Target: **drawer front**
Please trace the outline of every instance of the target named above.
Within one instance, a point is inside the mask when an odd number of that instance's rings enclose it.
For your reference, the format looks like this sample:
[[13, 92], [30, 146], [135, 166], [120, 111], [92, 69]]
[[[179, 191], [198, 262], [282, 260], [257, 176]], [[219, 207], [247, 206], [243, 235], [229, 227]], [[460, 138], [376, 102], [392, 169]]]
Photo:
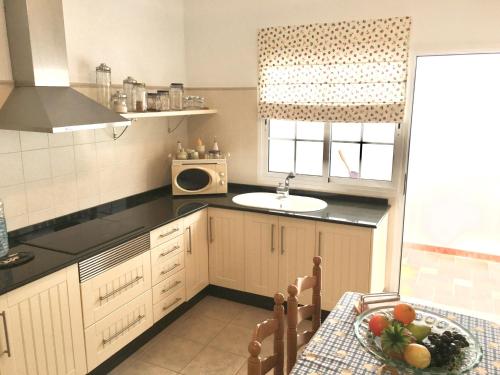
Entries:
[[185, 300], [185, 289], [183, 288], [177, 291], [158, 303], [153, 305], [153, 309], [154, 321], [155, 323], [161, 319], [177, 307], [181, 305]]
[[150, 252], [148, 251], [127, 261], [81, 284], [82, 307], [84, 322], [84, 326], [88, 327], [151, 288], [151, 273]]
[[180, 235], [175, 238], [168, 241], [157, 246], [151, 250], [151, 261], [153, 265], [158, 263], [162, 263], [166, 261], [173, 256], [184, 251], [184, 236]]
[[152, 284], [153, 286], [162, 281], [166, 279], [184, 268], [184, 253], [180, 252], [161, 263], [152, 263]]
[[93, 369], [153, 325], [152, 293], [150, 289], [127, 304], [93, 325], [85, 329], [85, 335], [88, 369], [89, 371]]
[[185, 270], [183, 269], [169, 277], [165, 280], [161, 282], [154, 286], [152, 290], [153, 292], [153, 304], [155, 304], [166, 298], [181, 289], [184, 290], [185, 288]]
[[150, 241], [151, 249], [174, 238], [182, 234], [183, 232], [183, 221], [184, 220], [180, 219], [165, 225], [150, 232]]

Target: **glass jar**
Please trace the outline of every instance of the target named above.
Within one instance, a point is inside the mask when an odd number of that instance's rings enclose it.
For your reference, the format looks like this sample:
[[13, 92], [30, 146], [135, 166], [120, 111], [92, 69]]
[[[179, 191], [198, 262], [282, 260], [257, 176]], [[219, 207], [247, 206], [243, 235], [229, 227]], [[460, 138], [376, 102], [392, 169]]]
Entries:
[[170, 102], [169, 91], [167, 90], [158, 90], [157, 93], [159, 100], [161, 104], [160, 109], [162, 111], [166, 111], [170, 110]]
[[147, 96], [146, 87], [145, 83], [135, 83], [134, 86], [134, 90], [133, 99], [135, 107], [135, 111], [138, 112], [146, 112], [147, 110]]
[[173, 110], [182, 110], [183, 108], [183, 94], [184, 92], [182, 83], [171, 83], [169, 92], [170, 98], [170, 108]]
[[159, 101], [158, 94], [156, 93], [148, 93], [147, 96], [147, 105], [148, 111], [160, 111], [161, 109], [161, 104]]
[[112, 109], [117, 113], [127, 113], [127, 95], [123, 93], [119, 90], [117, 90], [115, 94], [112, 97]]
[[9, 250], [8, 237], [6, 223], [5, 219], [4, 206], [2, 201], [0, 199], [0, 257], [5, 257], [7, 254]]
[[188, 109], [192, 109], [193, 107], [193, 96], [185, 96], [183, 100], [183, 108]]
[[206, 109], [205, 102], [205, 98], [200, 96], [195, 96], [193, 100], [193, 107], [197, 109]]
[[129, 76], [124, 80], [123, 81], [123, 90], [125, 94], [127, 97], [127, 105], [128, 111], [135, 111], [135, 104], [133, 96], [134, 90], [134, 85], [138, 82], [130, 76]]
[[108, 108], [111, 108], [111, 104], [110, 100], [111, 94], [111, 68], [104, 63], [101, 63], [96, 69], [97, 98], [97, 102], [102, 105]]

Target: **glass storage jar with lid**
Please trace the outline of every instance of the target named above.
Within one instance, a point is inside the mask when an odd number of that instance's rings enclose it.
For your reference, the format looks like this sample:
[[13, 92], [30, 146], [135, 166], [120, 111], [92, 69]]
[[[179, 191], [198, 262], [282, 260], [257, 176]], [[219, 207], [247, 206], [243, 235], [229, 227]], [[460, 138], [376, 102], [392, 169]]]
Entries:
[[171, 83], [169, 92], [170, 94], [170, 108], [173, 110], [182, 110], [183, 108], [183, 94], [184, 92], [182, 83]]
[[161, 111], [161, 103], [157, 93], [148, 93], [147, 96], [147, 105], [148, 111]]
[[111, 108], [111, 101], [110, 103], [111, 95], [111, 68], [104, 63], [101, 63], [96, 69], [96, 74], [97, 96], [97, 102], [102, 105], [108, 108]]
[[134, 86], [134, 92], [133, 96], [134, 96], [135, 111], [138, 112], [146, 112], [147, 110], [147, 96], [146, 87], [145, 83], [135, 83]]
[[127, 95], [123, 93], [119, 90], [117, 90], [115, 94], [112, 97], [112, 108], [115, 112], [120, 113], [127, 113]]
[[167, 90], [157, 90], [157, 94], [160, 102], [161, 104], [161, 111], [166, 111], [170, 110], [170, 102], [169, 91]]
[[133, 96], [134, 90], [134, 86], [137, 82], [135, 79], [130, 76], [129, 76], [124, 80], [123, 81], [123, 90], [125, 94], [127, 97], [127, 107], [129, 111], [135, 111], [135, 104]]

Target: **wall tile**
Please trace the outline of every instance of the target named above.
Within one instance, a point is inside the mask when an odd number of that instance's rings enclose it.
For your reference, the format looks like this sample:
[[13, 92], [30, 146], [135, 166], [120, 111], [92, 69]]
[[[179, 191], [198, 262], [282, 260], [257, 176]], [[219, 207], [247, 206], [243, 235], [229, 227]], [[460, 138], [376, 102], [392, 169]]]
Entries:
[[43, 210], [28, 213], [28, 220], [30, 225], [31, 225], [45, 221], [51, 219], [55, 217], [54, 212], [54, 210], [51, 206], [50, 208]]
[[20, 143], [20, 138], [19, 131], [7, 130], [0, 130], [0, 153], [20, 152], [21, 148]]
[[48, 134], [44, 133], [31, 132], [27, 132], [21, 131], [20, 133], [21, 149], [24, 151], [30, 150], [48, 148]]
[[27, 213], [27, 208], [25, 188], [24, 184], [19, 184], [21, 185], [17, 185], [1, 188], [0, 189], [0, 199], [4, 202], [5, 214], [7, 218], [18, 216], [22, 215]]
[[[46, 210], [52, 208], [53, 199], [52, 198], [52, 179], [45, 179], [39, 181], [27, 183], [26, 186], [26, 191], [28, 211], [30, 214], [34, 212]], [[30, 222], [32, 222], [31, 219], [30, 217]]]
[[55, 177], [65, 175], [75, 172], [75, 162], [74, 149], [71, 145], [66, 147], [58, 147], [50, 149], [50, 156], [51, 160], [52, 176]]
[[50, 178], [51, 176], [50, 154], [48, 149], [40, 149], [42, 150], [23, 151], [22, 154], [24, 174], [24, 178], [25, 182], [35, 181]]
[[73, 137], [74, 143], [75, 145], [82, 144], [94, 143], [95, 141], [95, 133], [94, 129], [90, 129], [92, 130], [85, 130], [73, 132]]
[[94, 207], [100, 204], [99, 195], [95, 195], [93, 196], [83, 197], [79, 197], [78, 200], [78, 209], [81, 210], [89, 208]]
[[73, 134], [70, 132], [65, 132], [67, 133], [49, 134], [49, 146], [52, 147], [60, 147], [73, 145]]
[[84, 198], [93, 197], [99, 197], [99, 174], [95, 171], [90, 172], [79, 172], [77, 175], [77, 192], [79, 200]]
[[52, 180], [52, 193], [54, 204], [57, 205], [61, 204], [64, 202], [69, 202], [74, 201], [76, 204], [77, 198], [77, 180], [75, 174], [71, 174], [63, 176], [55, 177]]
[[91, 144], [75, 145], [75, 156], [76, 168], [77, 172], [84, 171], [92, 171], [97, 169], [96, 148], [95, 142]]
[[108, 128], [99, 129], [95, 129], [95, 141], [98, 142], [102, 142], [113, 141], [113, 131], [112, 127], [106, 127]]
[[8, 231], [12, 231], [26, 226], [29, 225], [28, 214], [24, 214], [22, 215], [8, 218], [7, 221], [7, 229]]
[[115, 160], [114, 159], [114, 141], [108, 141], [104, 142], [96, 143], [96, 147], [97, 159], [98, 168], [101, 170], [108, 168], [114, 165]]
[[23, 173], [23, 166], [21, 154], [20, 152], [18, 153], [0, 154], [0, 187], [8, 186], [13, 185], [18, 185], [24, 182]]

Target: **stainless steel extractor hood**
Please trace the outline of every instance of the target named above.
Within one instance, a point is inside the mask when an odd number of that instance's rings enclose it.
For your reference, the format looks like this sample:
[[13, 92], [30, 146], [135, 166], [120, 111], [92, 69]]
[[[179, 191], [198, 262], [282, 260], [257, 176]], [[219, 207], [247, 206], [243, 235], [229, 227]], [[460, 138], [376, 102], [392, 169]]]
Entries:
[[55, 133], [100, 128], [110, 125], [130, 125], [130, 120], [126, 119], [75, 90], [69, 87], [69, 79], [62, 4], [62, 0], [4, 0], [9, 47], [15, 87], [0, 110], [0, 129]]

